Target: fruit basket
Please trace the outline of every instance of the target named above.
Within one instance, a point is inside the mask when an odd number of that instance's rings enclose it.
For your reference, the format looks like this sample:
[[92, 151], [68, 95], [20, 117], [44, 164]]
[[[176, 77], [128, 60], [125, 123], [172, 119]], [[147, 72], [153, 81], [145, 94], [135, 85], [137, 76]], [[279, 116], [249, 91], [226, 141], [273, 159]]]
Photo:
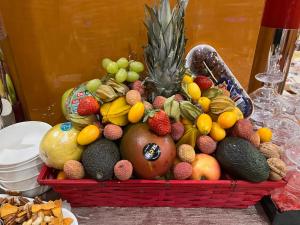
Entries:
[[163, 0], [152, 8], [146, 6], [146, 15], [145, 24], [148, 30], [148, 43], [144, 50], [145, 55], [144, 59], [147, 70], [142, 62], [134, 59], [122, 57], [115, 61], [108, 58], [102, 59], [102, 66], [106, 73], [98, 78], [86, 82], [65, 92], [62, 98], [62, 111], [68, 122], [57, 124], [45, 135], [40, 145], [40, 156], [47, 166], [43, 167], [38, 180], [40, 184], [51, 186], [57, 192], [74, 206], [129, 206], [214, 207], [244, 208], [254, 204], [275, 188], [285, 185], [283, 179], [286, 173], [286, 166], [280, 158], [281, 148], [272, 143], [272, 131], [266, 127], [255, 130], [249, 118], [253, 111], [253, 106], [251, 100], [219, 55], [212, 47], [203, 44], [192, 49], [185, 61], [185, 52], [184, 13], [187, 1], [179, 1], [171, 12], [169, 0]]
[[201, 181], [187, 180], [180, 181], [178, 180], [142, 180], [114, 181], [106, 181], [100, 182], [92, 179], [70, 180], [61, 180], [53, 179], [54, 175], [54, 170], [44, 165], [38, 178], [38, 183], [50, 186], [74, 207], [89, 207], [96, 206], [119, 207], [185, 207], [189, 208], [196, 207], [211, 207], [234, 208], [246, 208], [257, 203], [264, 196], [269, 194], [272, 189], [281, 187], [285, 185], [285, 181], [267, 181], [259, 183], [254, 183], [238, 180], [221, 180], [215, 181], [205, 180]]

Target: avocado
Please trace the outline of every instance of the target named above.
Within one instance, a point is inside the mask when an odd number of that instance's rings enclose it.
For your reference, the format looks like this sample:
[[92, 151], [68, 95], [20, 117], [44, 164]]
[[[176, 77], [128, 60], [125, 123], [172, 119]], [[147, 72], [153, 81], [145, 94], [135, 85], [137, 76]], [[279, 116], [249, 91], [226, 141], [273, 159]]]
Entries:
[[267, 180], [269, 176], [270, 169], [267, 162], [265, 157], [247, 140], [235, 137], [228, 137], [221, 141], [218, 145], [216, 153], [216, 157], [222, 168], [228, 173], [240, 178], [253, 182], [261, 182]]
[[113, 178], [113, 173], [115, 164], [120, 160], [120, 155], [118, 147], [115, 143], [111, 141], [104, 138], [98, 140], [87, 146], [83, 153], [82, 158], [82, 163], [86, 172], [86, 174], [92, 178], [99, 180], [108, 180]]

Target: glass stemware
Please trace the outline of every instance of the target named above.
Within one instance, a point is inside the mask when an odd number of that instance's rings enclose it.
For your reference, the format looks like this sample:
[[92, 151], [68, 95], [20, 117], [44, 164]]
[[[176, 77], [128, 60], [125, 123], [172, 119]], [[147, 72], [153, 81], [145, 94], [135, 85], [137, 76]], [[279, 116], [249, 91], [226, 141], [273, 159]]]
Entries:
[[281, 107], [278, 98], [277, 85], [283, 81], [283, 73], [279, 70], [279, 66], [278, 62], [280, 58], [280, 55], [276, 54], [271, 56], [269, 68], [267, 72], [257, 74], [255, 77], [257, 80], [263, 83], [263, 86], [250, 94], [254, 105], [254, 112], [251, 118], [257, 126], [262, 126], [263, 122], [271, 118], [275, 115], [279, 115], [281, 112]]

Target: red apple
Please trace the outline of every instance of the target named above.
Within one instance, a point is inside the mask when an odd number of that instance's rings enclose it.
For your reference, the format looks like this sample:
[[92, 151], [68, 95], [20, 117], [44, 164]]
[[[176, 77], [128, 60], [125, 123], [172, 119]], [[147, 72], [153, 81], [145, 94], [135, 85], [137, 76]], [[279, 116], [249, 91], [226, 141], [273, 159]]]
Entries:
[[214, 157], [207, 154], [201, 153], [202, 154], [197, 154], [195, 159], [192, 164], [193, 169], [192, 174], [192, 179], [195, 180], [219, 180], [221, 175], [221, 171], [220, 166], [218, 162]]

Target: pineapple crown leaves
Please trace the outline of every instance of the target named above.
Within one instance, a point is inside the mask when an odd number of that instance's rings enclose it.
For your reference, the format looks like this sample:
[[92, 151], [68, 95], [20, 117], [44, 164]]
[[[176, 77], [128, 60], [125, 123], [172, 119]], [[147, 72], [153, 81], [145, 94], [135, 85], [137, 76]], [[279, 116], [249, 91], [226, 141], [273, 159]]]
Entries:
[[186, 40], [184, 33], [184, 15], [188, 0], [178, 0], [176, 5], [171, 12], [169, 0], [160, 0], [160, 3], [152, 8], [146, 5], [145, 8], [146, 17], [144, 22], [147, 29], [148, 43], [144, 50], [145, 60], [149, 73], [146, 81], [155, 86], [157, 95], [162, 95], [166, 97], [169, 97], [178, 91], [181, 80], [185, 70], [184, 65], [185, 63], [184, 56]]

